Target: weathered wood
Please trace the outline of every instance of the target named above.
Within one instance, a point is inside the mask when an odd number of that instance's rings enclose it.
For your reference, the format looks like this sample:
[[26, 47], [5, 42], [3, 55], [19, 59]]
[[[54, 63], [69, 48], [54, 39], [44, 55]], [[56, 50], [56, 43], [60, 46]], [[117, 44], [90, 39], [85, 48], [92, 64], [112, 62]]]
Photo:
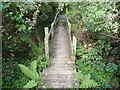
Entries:
[[[68, 19], [68, 17], [67, 17], [67, 21], [68, 29], [70, 37], [71, 50], [71, 51], [73, 55], [73, 60], [75, 60], [76, 51], [76, 47], [77, 41], [76, 37], [73, 35], [73, 38], [71, 38], [71, 24]], [[68, 15], [68, 8], [66, 8], [66, 16], [69, 16]], [[73, 40], [72, 41], [72, 39], [73, 39]]]
[[[65, 21], [66, 21], [67, 25], [67, 29], [66, 30], [66, 26], [57, 24], [57, 22], [57, 20], [59, 24], [60, 21], [63, 22], [62, 19], [59, 18], [59, 21], [58, 21], [57, 15], [54, 19], [53, 24], [52, 22], [50, 30], [48, 33], [48, 29], [49, 28], [45, 27], [45, 54], [47, 59], [49, 60], [49, 48], [53, 49], [51, 55], [55, 57], [51, 58], [50, 63], [51, 65], [43, 70], [42, 79], [40, 80], [44, 82], [44, 85], [43, 85], [38, 88], [44, 88], [48, 87], [53, 88], [67, 88], [78, 87], [79, 85], [78, 81], [73, 77], [75, 77], [74, 75], [76, 71], [75, 65], [75, 61], [76, 49], [76, 45], [77, 41], [75, 36], [74, 35], [72, 39], [71, 36], [71, 24], [68, 19], [68, 16]], [[51, 46], [50, 48], [49, 45], [49, 38], [52, 37], [52, 41], [54, 41]], [[72, 51], [72, 58], [70, 58], [70, 57]], [[56, 33], [53, 31], [56, 30]], [[54, 35], [54, 39], [53, 37]], [[71, 48], [71, 52], [70, 51]], [[56, 26], [57, 25], [57, 28]]]
[[52, 47], [52, 51], [51, 55], [55, 57], [51, 58], [50, 62], [50, 66], [45, 68], [43, 71], [42, 77], [41, 80], [42, 81], [44, 82], [44, 86], [43, 84], [40, 88], [48, 88], [46, 87], [53, 88], [69, 88], [78, 87], [79, 85], [78, 81], [75, 78], [76, 69], [75, 65], [75, 61], [70, 59], [73, 59], [71, 58], [70, 57], [71, 53], [70, 52], [70, 48], [71, 48], [69, 44], [70, 44], [69, 36], [68, 31], [65, 26], [61, 26], [57, 25], [59, 26], [55, 29], [57, 31], [54, 33], [54, 37], [52, 41], [53, 41]]
[[69, 31], [70, 39], [71, 41], [71, 25], [69, 21], [68, 20], [68, 25]]
[[75, 61], [76, 50], [77, 40], [75, 36], [73, 34], [73, 51], [74, 59]]
[[66, 17], [68, 14], [68, 8], [66, 8]]
[[53, 38], [54, 32], [54, 26], [53, 28], [54, 23], [51, 24], [51, 30], [52, 28], [51, 33], [51, 38]]
[[51, 34], [52, 37], [53, 39], [54, 33], [54, 29], [57, 23], [58, 19], [57, 16], [58, 18], [59, 13], [60, 12], [58, 12], [55, 17], [54, 20], [51, 25], [50, 31], [48, 36], [49, 38]]
[[48, 35], [49, 35], [48, 31], [48, 27], [43, 28], [45, 29], [45, 36], [44, 40], [45, 44], [45, 51], [46, 59], [49, 60], [49, 39]]
[[71, 35], [71, 24], [68, 19], [68, 16], [67, 18], [67, 24], [69, 35], [71, 48], [71, 52], [73, 55], [73, 48], [71, 47], [73, 47], [72, 43], [73, 45]]
[[58, 17], [59, 12], [57, 12], [57, 13], [52, 24], [51, 25], [50, 31], [48, 33], [48, 27], [43, 28], [45, 29], [45, 36], [44, 40], [45, 46], [45, 55], [47, 60], [49, 60], [49, 47], [50, 49], [49, 45], [49, 41], [50, 35], [53, 39], [54, 33], [54, 29], [57, 23], [58, 19], [57, 17]]
[[75, 36], [73, 34], [73, 58], [75, 61], [76, 50], [77, 40]]

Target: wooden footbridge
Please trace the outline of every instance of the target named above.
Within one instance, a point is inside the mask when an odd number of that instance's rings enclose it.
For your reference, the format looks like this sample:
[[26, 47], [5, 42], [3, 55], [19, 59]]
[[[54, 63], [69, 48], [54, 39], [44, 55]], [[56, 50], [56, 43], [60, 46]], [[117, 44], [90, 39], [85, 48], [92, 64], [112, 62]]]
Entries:
[[75, 65], [75, 61], [76, 45], [76, 37], [71, 35], [71, 25], [69, 21], [68, 20], [68, 16], [64, 15], [59, 15], [59, 12], [58, 12], [55, 17], [53, 23], [52, 22], [51, 27], [49, 31], [47, 27], [45, 27], [45, 51], [46, 57], [49, 63], [50, 63], [49, 67], [46, 67], [43, 71], [42, 78], [41, 76], [43, 83], [44, 81], [44, 85], [43, 85], [38, 88], [71, 88], [78, 87], [78, 82], [75, 78], [76, 69]]

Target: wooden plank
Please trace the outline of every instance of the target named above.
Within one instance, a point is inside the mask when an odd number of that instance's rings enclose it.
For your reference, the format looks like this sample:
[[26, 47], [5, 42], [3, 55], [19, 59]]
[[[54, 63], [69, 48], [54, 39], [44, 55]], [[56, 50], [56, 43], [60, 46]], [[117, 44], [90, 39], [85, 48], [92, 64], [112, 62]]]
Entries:
[[75, 61], [76, 50], [77, 40], [75, 36], [73, 34], [73, 58]]
[[43, 28], [45, 29], [45, 36], [44, 40], [45, 44], [45, 55], [47, 60], [49, 60], [49, 39], [48, 35], [49, 35], [48, 31], [48, 27]]
[[53, 29], [54, 25], [53, 27], [54, 23], [52, 23], [51, 26], [51, 37], [53, 40], [54, 31], [54, 27]]
[[50, 34], [53, 39], [54, 33], [54, 26], [56, 25], [56, 21], [59, 19], [57, 17], [59, 13], [58, 11], [55, 17], [54, 20], [51, 25], [50, 32], [48, 32], [48, 27], [44, 27], [45, 33], [44, 44], [45, 42], [45, 55], [47, 60], [49, 60], [49, 42]]

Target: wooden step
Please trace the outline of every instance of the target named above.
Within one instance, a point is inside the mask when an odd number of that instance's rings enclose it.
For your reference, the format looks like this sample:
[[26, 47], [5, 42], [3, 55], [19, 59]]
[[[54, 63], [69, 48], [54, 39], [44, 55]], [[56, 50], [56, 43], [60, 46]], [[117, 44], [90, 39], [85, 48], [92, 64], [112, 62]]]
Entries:
[[42, 75], [43, 78], [41, 79], [61, 79], [59, 78], [64, 79], [74, 79], [75, 77], [75, 75], [73, 74], [46, 74], [48, 73]]
[[45, 72], [49, 71], [50, 72], [54, 72], [56, 71], [59, 72], [57, 71], [61, 72], [65, 72], [69, 71], [73, 72], [74, 71], [75, 73], [76, 70], [72, 67], [61, 67], [63, 68], [59, 67], [55, 67], [54, 66], [44, 69]]
[[63, 68], [63, 70], [59, 69], [53, 70], [54, 69], [50, 70], [49, 69], [47, 70], [43, 70], [43, 73], [56, 74], [74, 74], [76, 70], [66, 70], [66, 72]]
[[45, 83], [45, 87], [54, 88], [69, 88], [78, 87], [78, 81], [73, 79], [65, 80], [67, 79], [57, 79], [51, 80], [52, 79], [48, 80], [44, 80], [43, 82]]
[[64, 63], [61, 59], [61, 61], [56, 61], [54, 60], [49, 62], [51, 63], [49, 64], [54, 65], [75, 65], [75, 63], [71, 61], [64, 61]]
[[56, 61], [62, 61], [60, 60], [68, 61], [73, 61], [69, 59], [71, 58], [68, 56], [64, 57], [58, 56], [56, 56], [51, 60]]
[[45, 68], [49, 69], [47, 68], [51, 68], [58, 69], [56, 68], [60, 69], [58, 68], [64, 69], [71, 68], [75, 69], [76, 68], [74, 64], [58, 64], [54, 63], [56, 64], [49, 64], [51, 65]]
[[50, 47], [50, 55], [54, 57], [51, 57], [50, 60], [50, 66], [45, 68], [43, 71], [43, 73], [41, 77], [41, 80], [43, 80], [45, 84], [44, 83], [43, 88], [48, 88], [46, 87], [51, 88], [73, 88], [74, 86], [78, 86], [78, 82], [75, 78], [76, 69], [75, 64], [75, 60], [74, 62], [71, 58], [71, 50], [70, 39], [68, 30], [64, 26], [60, 26], [58, 25], [55, 30], [54, 36], [52, 40], [49, 42], [51, 42], [53, 43], [49, 45]]

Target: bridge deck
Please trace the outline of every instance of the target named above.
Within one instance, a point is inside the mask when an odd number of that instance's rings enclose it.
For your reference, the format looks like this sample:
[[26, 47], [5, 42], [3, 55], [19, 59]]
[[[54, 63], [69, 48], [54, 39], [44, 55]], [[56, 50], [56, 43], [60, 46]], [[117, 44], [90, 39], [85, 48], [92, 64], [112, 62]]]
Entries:
[[60, 19], [58, 23], [59, 23], [54, 33], [54, 37], [52, 41], [52, 46], [51, 51], [52, 49], [51, 55], [53, 58], [51, 59], [50, 66], [44, 69], [43, 74], [42, 80], [43, 80], [45, 84], [43, 84], [45, 85], [41, 87], [44, 88], [46, 87], [51, 88], [72, 88], [78, 85], [77, 80], [75, 80], [74, 75], [75, 71], [76, 73], [75, 62], [69, 57], [71, 56], [71, 52], [70, 41], [69, 34], [65, 26], [61, 25]]

